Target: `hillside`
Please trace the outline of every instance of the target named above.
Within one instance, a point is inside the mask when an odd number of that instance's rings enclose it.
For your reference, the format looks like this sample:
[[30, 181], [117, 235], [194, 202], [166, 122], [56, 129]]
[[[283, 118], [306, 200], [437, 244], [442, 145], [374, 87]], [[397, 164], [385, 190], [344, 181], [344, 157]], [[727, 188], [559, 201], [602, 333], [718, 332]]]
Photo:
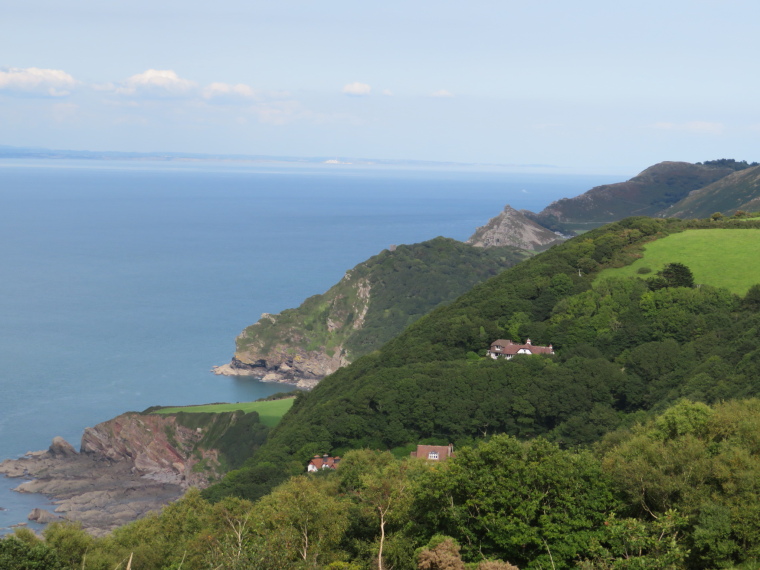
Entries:
[[705, 218], [718, 211], [729, 216], [739, 210], [748, 211], [760, 210], [760, 166], [755, 166], [731, 174], [711, 184], [699, 189], [694, 190], [681, 200], [661, 212], [661, 216], [685, 218]]
[[683, 162], [662, 162], [648, 168], [630, 180], [620, 183], [598, 186], [576, 197], [562, 199], [554, 202], [537, 214], [525, 212], [528, 217], [543, 226], [553, 230], [584, 230], [631, 216], [660, 216], [661, 212], [685, 197], [690, 192], [706, 186], [734, 173], [734, 166], [715, 161], [717, 163], [695, 164]]
[[[653, 286], [638, 275], [601, 275], [608, 270], [624, 271], [665, 243], [664, 259], [698, 265], [705, 236], [733, 247], [760, 232], [760, 220], [725, 221], [629, 218], [574, 238], [492, 278], [408, 327], [400, 336], [325, 379], [313, 392], [302, 392], [267, 442], [243, 467], [200, 494], [194, 489], [160, 513], [116, 530], [110, 537], [94, 540], [72, 525], [50, 525], [42, 542], [26, 530], [0, 541], [0, 559], [20, 568], [180, 568], [360, 568], [504, 570], [646, 568], [702, 570], [709, 568], [755, 568], [760, 557], [760, 524], [756, 507], [760, 477], [760, 334], [760, 284], [752, 285], [743, 298], [711, 284], [721, 271], [706, 274], [698, 287]], [[481, 356], [493, 338], [524, 340], [528, 336], [538, 344], [552, 342], [558, 354], [494, 360]], [[455, 444], [456, 455], [445, 460], [408, 457], [417, 444]], [[331, 453], [338, 468], [305, 474], [305, 463], [315, 454]], [[194, 442], [211, 436], [193, 429], [204, 414], [187, 413], [179, 424], [192, 430], [183, 436]], [[729, 270], [757, 270], [758, 260], [747, 251]], [[154, 439], [163, 449], [179, 431], [165, 430]]]
[[564, 240], [565, 238], [547, 229], [528, 218], [522, 213], [507, 205], [499, 215], [490, 219], [486, 225], [477, 228], [473, 235], [465, 242], [476, 247], [487, 247], [510, 246], [531, 250], [540, 251]]
[[[756, 304], [719, 288], [649, 290], [642, 279], [626, 278], [594, 283], [601, 268], [629, 265], [640, 256], [645, 244], [692, 228], [720, 232], [727, 224], [691, 220], [632, 218], [591, 231], [542, 253], [482, 283], [452, 303], [436, 309], [379, 349], [326, 378], [312, 393], [301, 395], [255, 458], [253, 465], [272, 463], [298, 471], [313, 454], [365, 447], [394, 448], [421, 441], [464, 443], [491, 433], [507, 433], [524, 439], [542, 435], [570, 445], [588, 443], [622, 424], [627, 416], [659, 408], [682, 396], [709, 402], [760, 393], [752, 380], [760, 374], [754, 354], [760, 354], [760, 340], [755, 333], [760, 322]], [[527, 357], [496, 361], [482, 357], [490, 342], [500, 338], [554, 345], [557, 357]], [[209, 497], [231, 493], [247, 495], [241, 474], [232, 473], [219, 485], [209, 490]], [[760, 223], [748, 221], [741, 228], [755, 232]]]
[[261, 377], [268, 381], [300, 382], [302, 386], [312, 386], [320, 379], [361, 356], [375, 350], [432, 309], [457, 297], [477, 284], [526, 258], [530, 253], [513, 247], [476, 248], [451, 239], [439, 237], [419, 244], [397, 246], [393, 251], [386, 250], [349, 270], [341, 281], [323, 294], [310, 297], [297, 308], [286, 310], [279, 314], [264, 314], [258, 322], [244, 330], [236, 340], [236, 351], [231, 364], [216, 368], [217, 373], [237, 375], [249, 374]]

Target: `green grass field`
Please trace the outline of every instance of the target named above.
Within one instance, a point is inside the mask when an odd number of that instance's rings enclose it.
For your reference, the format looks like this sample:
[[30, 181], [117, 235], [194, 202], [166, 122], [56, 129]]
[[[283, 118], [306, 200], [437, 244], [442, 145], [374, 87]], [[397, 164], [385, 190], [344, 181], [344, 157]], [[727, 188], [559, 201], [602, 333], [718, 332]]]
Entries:
[[[614, 276], [638, 276], [644, 278], [652, 276], [667, 264], [675, 262], [684, 264], [690, 268], [694, 276], [695, 283], [723, 287], [739, 295], [744, 295], [751, 286], [760, 282], [760, 229], [699, 229], [676, 233], [646, 245], [644, 256], [627, 267], [603, 270], [596, 280]], [[642, 267], [648, 267], [652, 269], [651, 273], [643, 275], [637, 274], [637, 270]]]
[[201, 412], [214, 413], [227, 412], [241, 410], [247, 413], [253, 411], [258, 412], [262, 423], [270, 427], [276, 426], [279, 422], [284, 414], [289, 410], [293, 403], [295, 398], [285, 398], [285, 399], [266, 401], [260, 401], [237, 403], [226, 403], [191, 406], [163, 408], [152, 413], [160, 414], [170, 414], [179, 412], [194, 413], [203, 413]]

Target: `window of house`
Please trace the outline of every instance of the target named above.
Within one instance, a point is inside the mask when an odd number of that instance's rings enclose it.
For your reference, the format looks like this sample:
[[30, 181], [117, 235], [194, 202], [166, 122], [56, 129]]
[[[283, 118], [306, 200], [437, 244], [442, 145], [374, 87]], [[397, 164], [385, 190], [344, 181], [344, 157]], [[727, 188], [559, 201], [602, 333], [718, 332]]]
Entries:
[[438, 460], [439, 456], [437, 451], [432, 451], [428, 453], [428, 459], [431, 460]]

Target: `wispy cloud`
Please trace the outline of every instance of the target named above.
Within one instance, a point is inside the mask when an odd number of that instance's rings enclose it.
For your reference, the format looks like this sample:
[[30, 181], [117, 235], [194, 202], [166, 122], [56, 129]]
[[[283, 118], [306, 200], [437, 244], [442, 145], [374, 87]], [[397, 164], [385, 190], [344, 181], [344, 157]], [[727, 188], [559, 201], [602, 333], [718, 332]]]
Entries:
[[192, 95], [198, 87], [197, 83], [180, 77], [174, 70], [161, 70], [149, 69], [144, 72], [130, 77], [119, 85], [113, 87], [113, 91], [118, 94], [130, 96], [165, 97], [180, 97]]
[[389, 89], [384, 89], [381, 93], [385, 96], [392, 96], [395, 94]]
[[449, 91], [445, 89], [441, 89], [434, 92], [430, 95], [431, 97], [444, 98], [451, 98], [455, 96]]
[[662, 130], [679, 131], [700, 134], [721, 135], [725, 129], [723, 123], [700, 121], [693, 121], [684, 123], [662, 122], [656, 123], [650, 126], [656, 129]]
[[204, 88], [202, 92], [203, 98], [209, 100], [248, 100], [253, 99], [257, 96], [257, 92], [249, 86], [244, 84], [231, 84], [218, 82], [214, 82]]
[[344, 86], [342, 90], [343, 93], [352, 96], [366, 96], [370, 95], [371, 91], [371, 86], [365, 83], [357, 82], [353, 82]]
[[0, 91], [18, 94], [26, 94], [51, 97], [63, 97], [69, 95], [71, 89], [75, 87], [78, 83], [72, 76], [62, 70], [44, 69], [31, 67], [29, 68], [8, 68], [0, 69]]

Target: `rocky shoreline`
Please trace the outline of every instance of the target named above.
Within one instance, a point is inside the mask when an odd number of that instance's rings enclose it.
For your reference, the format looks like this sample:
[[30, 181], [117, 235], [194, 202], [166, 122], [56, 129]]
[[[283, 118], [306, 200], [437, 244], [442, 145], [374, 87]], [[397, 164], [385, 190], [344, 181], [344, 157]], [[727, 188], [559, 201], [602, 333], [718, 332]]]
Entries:
[[[20, 459], [9, 459], [0, 463], [0, 474], [13, 478], [27, 479], [13, 490], [22, 493], [38, 493], [48, 496], [56, 506], [55, 513], [31, 512], [28, 519], [42, 522], [63, 519], [80, 522], [85, 530], [96, 536], [102, 536], [119, 526], [138, 519], [181, 497], [190, 486], [204, 488], [220, 475], [215, 468], [218, 464], [215, 450], [201, 450], [195, 445], [203, 436], [203, 429], [192, 430], [179, 425], [172, 416], [128, 413], [85, 430], [79, 452], [62, 438], [56, 437], [48, 450], [28, 453]], [[200, 462], [204, 469], [196, 469]]]
[[212, 367], [211, 371], [216, 375], [233, 376], [251, 376], [256, 378], [263, 382], [274, 382], [294, 385], [298, 388], [308, 390], [314, 388], [324, 376], [307, 376], [302, 374], [296, 369], [283, 362], [278, 367], [267, 366], [266, 362], [254, 364], [248, 364], [241, 361], [234, 357], [230, 363]]

